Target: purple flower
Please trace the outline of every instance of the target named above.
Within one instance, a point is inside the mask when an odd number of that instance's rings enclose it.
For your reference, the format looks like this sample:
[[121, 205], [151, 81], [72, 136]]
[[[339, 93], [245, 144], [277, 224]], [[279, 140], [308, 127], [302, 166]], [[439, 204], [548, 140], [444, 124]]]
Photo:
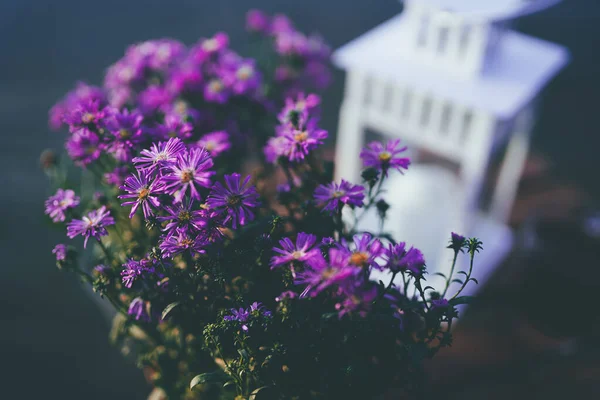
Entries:
[[312, 264], [320, 262], [322, 258], [320, 250], [316, 244], [318, 238], [314, 235], [301, 232], [297, 236], [295, 245], [289, 238], [285, 238], [279, 241], [280, 248], [274, 246], [273, 251], [281, 255], [272, 257], [271, 262], [271, 269], [294, 262]]
[[114, 112], [111, 119], [109, 119], [106, 125], [107, 129], [112, 133], [118, 142], [127, 144], [130, 148], [134, 143], [139, 143], [142, 139], [142, 125], [143, 117], [139, 112], [135, 111], [130, 112], [128, 109], [122, 109], [124, 110]]
[[305, 97], [303, 93], [300, 93], [295, 101], [291, 98], [286, 98], [285, 102], [285, 106], [278, 116], [280, 123], [285, 124], [291, 123], [296, 126], [303, 125], [308, 119], [308, 115], [314, 112], [319, 105], [321, 100], [319, 96], [315, 94], [310, 94]]
[[150, 322], [151, 319], [149, 311], [149, 303], [144, 301], [140, 297], [136, 297], [138, 298], [133, 299], [128, 309], [128, 315], [132, 315], [135, 320], [146, 322]]
[[125, 166], [120, 166], [122, 167], [117, 167], [112, 171], [104, 174], [104, 179], [108, 185], [120, 186], [124, 181], [127, 176], [128, 172], [128, 168]]
[[199, 46], [198, 50], [196, 54], [196, 58], [200, 61], [204, 61], [212, 55], [221, 51], [227, 48], [229, 43], [229, 39], [227, 34], [222, 32], [218, 32], [211, 38], [206, 39], [202, 40]]
[[176, 163], [167, 167], [167, 173], [161, 178], [165, 184], [165, 189], [169, 194], [173, 194], [177, 202], [181, 202], [189, 188], [191, 198], [197, 200], [202, 200], [198, 191], [199, 187], [211, 187], [211, 182], [210, 177], [215, 173], [207, 170], [213, 166], [213, 161], [208, 152], [204, 149], [191, 149], [177, 157]]
[[454, 232], [451, 232], [451, 239], [449, 244], [446, 248], [452, 249], [456, 252], [463, 251], [466, 246], [467, 242], [466, 238], [463, 236]]
[[265, 317], [271, 317], [272, 315], [271, 311], [267, 310], [261, 302], [255, 302], [253, 303], [252, 303], [249, 310], [252, 315], [252, 313], [256, 314], [261, 315]]
[[246, 15], [246, 29], [253, 32], [267, 33], [270, 27], [269, 18], [266, 14], [259, 10], [254, 9], [248, 11]]
[[395, 245], [390, 244], [385, 254], [387, 261], [386, 268], [395, 273], [406, 271], [408, 271], [415, 276], [421, 276], [425, 265], [425, 261], [422, 252], [413, 247], [407, 250], [405, 242], [401, 242]]
[[206, 242], [201, 235], [192, 235], [188, 232], [179, 231], [175, 234], [165, 236], [159, 246], [163, 254], [163, 258], [171, 257], [184, 252], [188, 251], [192, 254], [200, 254], [205, 253], [204, 247], [206, 246]]
[[140, 157], [133, 158], [132, 161], [136, 166], [138, 168], [146, 169], [150, 171], [154, 170], [157, 167], [162, 168], [176, 163], [179, 157], [185, 153], [186, 149], [184, 143], [178, 138], [172, 138], [165, 142], [160, 142], [157, 144], [152, 144], [151, 148], [140, 151]]
[[372, 306], [373, 302], [379, 294], [375, 285], [359, 285], [353, 287], [351, 291], [346, 290], [342, 292], [341, 300], [336, 305], [336, 309], [338, 310], [338, 314], [340, 318], [347, 314], [355, 313], [362, 317], [366, 316]]
[[67, 257], [67, 252], [68, 250], [66, 245], [64, 244], [57, 244], [52, 251], [52, 252], [56, 257], [56, 262], [65, 261]]
[[431, 303], [431, 309], [433, 310], [440, 309], [444, 309], [448, 308], [449, 304], [449, 301], [446, 299], [441, 298], [443, 299], [432, 300]]
[[312, 118], [302, 129], [298, 129], [290, 125], [285, 126], [282, 131], [281, 136], [287, 138], [286, 149], [283, 154], [288, 157], [290, 161], [301, 161], [313, 150], [323, 143], [323, 142], [328, 136], [327, 131], [316, 128], [316, 120]]
[[138, 261], [131, 259], [122, 265], [124, 268], [121, 273], [123, 285], [127, 288], [131, 288], [135, 280], [145, 274], [150, 273], [154, 273], [155, 271], [152, 261], [145, 259]]
[[219, 182], [215, 183], [210, 194], [207, 199], [208, 206], [215, 211], [225, 215], [224, 223], [231, 222], [233, 229], [237, 228], [238, 224], [243, 226], [249, 221], [254, 220], [254, 214], [251, 210], [259, 205], [258, 199], [259, 197], [254, 186], [249, 185], [250, 176], [247, 176], [242, 182], [240, 173], [235, 173], [230, 175], [225, 175], [225, 187]]
[[50, 216], [53, 222], [61, 222], [65, 220], [65, 210], [76, 207], [80, 202], [80, 198], [76, 196], [74, 191], [69, 189], [68, 190], [58, 189], [55, 195], [48, 198], [45, 203], [45, 213]]
[[200, 210], [192, 210], [193, 201], [184, 201], [172, 207], [164, 207], [167, 214], [166, 216], [157, 217], [160, 222], [168, 221], [163, 231], [167, 232], [167, 236], [171, 235], [179, 231], [197, 231], [207, 226], [208, 222], [206, 220], [204, 213]]
[[285, 156], [289, 148], [289, 140], [282, 136], [277, 136], [269, 139], [264, 149], [264, 154], [267, 162], [272, 163], [277, 162], [280, 157]]
[[88, 100], [84, 100], [73, 106], [72, 111], [67, 110], [67, 114], [64, 114], [64, 120], [72, 129], [97, 124], [105, 116], [105, 112], [99, 100], [90, 99]]
[[290, 32], [294, 30], [293, 24], [288, 17], [282, 14], [277, 14], [272, 17], [271, 23], [271, 34], [278, 35], [282, 33], [286, 33]]
[[67, 225], [67, 236], [72, 239], [79, 235], [85, 236], [84, 243], [84, 248], [86, 247], [89, 237], [93, 237], [100, 241], [100, 237], [109, 235], [106, 229], [106, 226], [115, 224], [114, 220], [105, 206], [101, 206], [100, 208], [89, 212], [87, 216], [83, 216], [81, 220], [74, 219], [69, 223]]
[[158, 139], [167, 140], [170, 138], [174, 138], [189, 139], [193, 133], [193, 126], [191, 123], [184, 121], [183, 116], [175, 113], [170, 113], [165, 115], [163, 124], [157, 125], [152, 131], [153, 137]]
[[407, 169], [410, 163], [410, 159], [398, 156], [405, 151], [406, 151], [407, 147], [400, 147], [400, 139], [388, 141], [385, 146], [380, 142], [372, 142], [365, 148], [361, 151], [360, 156], [365, 167], [373, 167], [383, 172], [386, 177], [389, 168], [394, 168], [401, 172], [403, 169]]
[[241, 323], [242, 325], [242, 329], [247, 332], [249, 329], [247, 325], [250, 315], [250, 311], [243, 308], [238, 308], [240, 309], [231, 309], [230, 311], [231, 315], [228, 315], [224, 316], [224, 320], [229, 321], [237, 321]]
[[373, 239], [372, 235], [368, 233], [365, 233], [361, 235], [354, 235], [353, 240], [354, 248], [351, 252], [349, 263], [357, 267], [364, 268], [372, 267], [373, 268], [381, 269], [381, 267], [376, 260], [380, 257], [385, 254], [385, 250], [381, 242], [377, 239]]
[[121, 204], [122, 206], [133, 205], [128, 218], [132, 218], [140, 205], [142, 206], [143, 214], [146, 219], [154, 214], [152, 209], [160, 207], [160, 203], [157, 196], [162, 193], [164, 188], [162, 182], [146, 172], [137, 170], [137, 175], [132, 175], [126, 178], [124, 184], [120, 189], [129, 193], [117, 197], [120, 199], [136, 199], [127, 201]]
[[96, 134], [86, 128], [82, 128], [77, 130], [76, 130], [66, 143], [65, 147], [69, 155], [77, 165], [85, 166], [91, 163], [100, 157], [102, 148], [100, 140]]
[[138, 95], [138, 101], [140, 109], [145, 115], [151, 114], [158, 110], [168, 107], [173, 101], [173, 96], [167, 88], [161, 86], [153, 85], [147, 88]]
[[315, 191], [314, 198], [323, 207], [323, 211], [334, 211], [340, 209], [344, 204], [361, 207], [365, 196], [364, 193], [364, 187], [359, 185], [354, 185], [342, 179], [340, 184], [333, 182], [328, 185], [319, 185]]
[[216, 103], [220, 104], [224, 104], [228, 100], [229, 96], [229, 92], [224, 82], [221, 79], [215, 78], [206, 83], [204, 90], [204, 96], [207, 101]]
[[350, 255], [346, 250], [335, 248], [329, 249], [329, 261], [315, 262], [308, 266], [302, 271], [298, 273], [294, 283], [300, 285], [308, 285], [299, 297], [305, 297], [310, 294], [313, 297], [317, 295], [332, 285], [340, 285], [355, 275], [355, 267], [350, 265]]
[[229, 134], [224, 131], [218, 131], [205, 134], [197, 143], [198, 147], [203, 147], [209, 152], [212, 157], [216, 157], [222, 153], [227, 151], [231, 148], [231, 144], [229, 140]]
[[253, 60], [246, 60], [237, 64], [232, 70], [225, 73], [223, 78], [224, 82], [235, 94], [239, 95], [251, 93], [259, 87], [261, 82], [260, 74], [257, 70]]

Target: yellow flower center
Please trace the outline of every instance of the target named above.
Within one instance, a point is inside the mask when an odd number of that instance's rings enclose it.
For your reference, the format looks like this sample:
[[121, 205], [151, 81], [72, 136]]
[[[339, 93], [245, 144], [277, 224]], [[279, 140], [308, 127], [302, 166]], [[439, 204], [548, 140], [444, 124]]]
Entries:
[[187, 183], [193, 180], [194, 175], [193, 171], [188, 170], [183, 172], [181, 178], [182, 182]]
[[383, 162], [388, 162], [391, 160], [392, 156], [392, 155], [390, 152], [386, 151], [379, 153], [379, 160]]
[[86, 123], [84, 124], [88, 124], [94, 121], [94, 115], [90, 113], [84, 113], [82, 117], [82, 122]]
[[227, 200], [228, 204], [233, 206], [239, 204], [241, 201], [241, 196], [237, 195], [230, 195]]
[[355, 252], [351, 255], [350, 262], [350, 263], [357, 266], [362, 267], [366, 266], [369, 256], [367, 253], [363, 252]]
[[308, 138], [308, 134], [306, 131], [302, 131], [297, 133], [294, 135], [294, 140], [297, 142], [303, 142], [307, 140]]
[[209, 87], [211, 91], [217, 93], [222, 91], [223, 89], [223, 85], [220, 81], [216, 80], [210, 82]]
[[189, 212], [187, 211], [181, 211], [178, 216], [179, 221], [189, 221], [191, 218], [191, 216]]
[[138, 199], [141, 200], [145, 200], [148, 196], [150, 192], [147, 188], [144, 188], [140, 190], [138, 194]]
[[244, 65], [237, 70], [236, 74], [237, 78], [243, 81], [247, 80], [252, 76], [254, 71], [252, 67], [247, 65]]
[[303, 252], [299, 251], [295, 251], [292, 253], [292, 257], [296, 260], [300, 259], [303, 255]]
[[343, 191], [338, 191], [340, 190], [333, 192], [332, 195], [333, 198], [339, 198], [345, 195], [345, 192]]
[[131, 132], [129, 130], [125, 129], [121, 129], [120, 131], [119, 129], [119, 135], [122, 139], [126, 139], [130, 137], [131, 137]]

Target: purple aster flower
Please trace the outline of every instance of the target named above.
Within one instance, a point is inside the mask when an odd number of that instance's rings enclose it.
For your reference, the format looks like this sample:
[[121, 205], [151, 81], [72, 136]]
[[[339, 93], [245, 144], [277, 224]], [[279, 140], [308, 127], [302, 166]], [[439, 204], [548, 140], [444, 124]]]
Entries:
[[282, 136], [277, 136], [269, 139], [264, 149], [264, 154], [267, 162], [272, 163], [276, 163], [280, 157], [285, 156], [289, 148], [289, 143], [288, 139]]
[[296, 292], [290, 291], [285, 291], [275, 298], [275, 301], [280, 302], [286, 299], [293, 299], [299, 296], [298, 295]]
[[321, 244], [327, 246], [331, 246], [335, 244], [336, 243], [334, 238], [332, 237], [325, 237], [321, 239]]
[[81, 220], [74, 219], [69, 223], [67, 225], [67, 236], [72, 239], [79, 235], [85, 236], [84, 243], [84, 248], [86, 247], [89, 237], [93, 237], [100, 241], [100, 237], [109, 235], [106, 229], [106, 226], [115, 224], [114, 220], [105, 206], [101, 206], [100, 208], [89, 212], [87, 216], [83, 216]]
[[289, 238], [285, 238], [279, 241], [280, 248], [274, 246], [273, 251], [281, 255], [272, 257], [271, 262], [271, 269], [294, 262], [305, 263], [310, 265], [321, 262], [322, 257], [319, 247], [315, 245], [317, 241], [317, 237], [314, 235], [301, 232], [297, 236], [295, 245]]
[[185, 144], [178, 138], [172, 138], [165, 142], [160, 142], [157, 144], [152, 144], [151, 148], [140, 151], [140, 157], [136, 157], [131, 160], [137, 168], [146, 169], [150, 171], [154, 170], [157, 167], [162, 168], [176, 163], [180, 156], [184, 154], [186, 150]]
[[106, 274], [110, 269], [109, 267], [103, 264], [99, 264], [93, 268], [93, 271], [98, 274]]
[[172, 207], [168, 206], [164, 208], [168, 215], [159, 217], [158, 220], [162, 222], [168, 222], [164, 228], [163, 231], [167, 232], [167, 236], [171, 235], [180, 231], [197, 231], [207, 226], [208, 223], [202, 210], [192, 210], [193, 201], [184, 201]]
[[117, 167], [112, 171], [104, 174], [104, 179], [107, 184], [115, 186], [120, 186], [124, 181], [128, 174], [128, 169], [125, 165], [120, 167]]
[[103, 109], [99, 100], [91, 99], [86, 99], [73, 106], [71, 111], [67, 110], [67, 112], [64, 116], [64, 120], [72, 129], [95, 124], [102, 120], [106, 114], [104, 109]]
[[150, 216], [154, 215], [152, 209], [161, 207], [157, 196], [163, 193], [164, 187], [161, 181], [150, 174], [146, 172], [138, 170], [136, 175], [132, 175], [126, 178], [124, 184], [119, 188], [129, 193], [117, 197], [120, 199], [132, 199], [121, 204], [122, 206], [133, 205], [129, 217], [132, 218], [140, 205], [142, 206], [143, 214], [146, 219]]
[[463, 236], [452, 231], [451, 235], [451, 239], [449, 244], [446, 248], [452, 249], [456, 252], [463, 251], [466, 246], [467, 242], [466, 238]]
[[69, 189], [68, 190], [58, 189], [55, 195], [48, 198], [45, 203], [45, 213], [50, 216], [53, 222], [61, 222], [65, 220], [65, 210], [76, 207], [80, 202], [80, 198], [76, 196], [74, 191]]
[[254, 220], [254, 214], [251, 210], [259, 205], [258, 199], [259, 197], [254, 186], [249, 185], [250, 176], [247, 176], [242, 182], [240, 173], [233, 174], [224, 176], [226, 187], [219, 182], [215, 183], [210, 194], [207, 199], [207, 203], [210, 208], [225, 215], [224, 223], [231, 222], [233, 229], [237, 228], [238, 224], [243, 226], [249, 221]]
[[188, 251], [192, 254], [200, 254], [205, 253], [204, 247], [208, 244], [201, 235], [192, 235], [188, 232], [179, 231], [175, 234], [165, 236], [159, 246], [163, 254], [163, 258], [171, 257], [184, 252]]
[[223, 78], [224, 82], [235, 94], [239, 95], [251, 93], [259, 87], [261, 82], [260, 74], [257, 70], [253, 60], [245, 60], [238, 63], [232, 70], [225, 73]]
[[121, 273], [123, 285], [127, 288], [131, 288], [136, 279], [140, 277], [145, 274], [151, 274], [155, 272], [153, 262], [147, 259], [143, 259], [139, 261], [136, 261], [130, 258], [123, 266], [124, 268]]
[[446, 299], [441, 298], [443, 299], [432, 300], [431, 303], [431, 308], [432, 310], [441, 309], [439, 310], [448, 308], [449, 304], [449, 301]]
[[224, 320], [229, 321], [237, 321], [241, 323], [242, 325], [242, 329], [247, 332], [249, 329], [247, 325], [250, 315], [250, 311], [243, 308], [238, 308], [240, 309], [231, 309], [230, 311], [231, 315], [228, 315], [224, 316]]
[[228, 100], [229, 96], [229, 92], [224, 82], [221, 79], [215, 78], [206, 83], [204, 90], [204, 96], [206, 100], [210, 102], [214, 102], [220, 104], [224, 104]]
[[140, 109], [145, 115], [151, 114], [158, 110], [166, 108], [173, 102], [173, 96], [167, 88], [159, 86], [153, 85], [138, 94], [138, 101]]
[[58, 262], [65, 261], [67, 257], [67, 252], [68, 250], [66, 245], [64, 244], [57, 244], [52, 251], [52, 252], [56, 257], [56, 261]]
[[294, 29], [293, 23], [291, 21], [288, 17], [282, 14], [277, 14], [272, 17], [271, 23], [271, 34], [276, 35], [283, 33], [287, 33], [293, 31]]
[[382, 244], [378, 239], [373, 239], [372, 235], [368, 233], [365, 233], [361, 235], [355, 235], [353, 238], [354, 247], [350, 254], [350, 264], [361, 268], [369, 268], [369, 267], [381, 269], [381, 267], [376, 260], [385, 254], [385, 249]]
[[207, 243], [211, 243], [216, 242], [222, 240], [225, 236], [225, 228], [222, 213], [218, 212], [214, 210], [204, 208], [198, 211], [200, 211], [201, 218], [203, 222], [199, 224], [200, 228], [198, 234], [201, 239]]
[[359, 185], [354, 185], [342, 179], [340, 184], [333, 182], [328, 185], [319, 185], [315, 191], [314, 197], [317, 202], [323, 207], [323, 211], [334, 211], [339, 209], [345, 204], [360, 207], [363, 205], [364, 196], [364, 187]]
[[352, 290], [343, 290], [341, 301], [336, 304], [336, 309], [338, 310], [338, 314], [340, 318], [347, 314], [355, 313], [362, 317], [365, 317], [371, 308], [375, 299], [377, 298], [378, 294], [376, 286], [372, 285], [361, 285], [352, 287]]
[[229, 140], [229, 134], [224, 131], [218, 131], [205, 134], [197, 143], [198, 147], [203, 147], [209, 152], [212, 157], [216, 157], [222, 153], [227, 151], [231, 148], [231, 144]]
[[167, 140], [170, 138], [174, 138], [189, 139], [193, 133], [193, 126], [191, 123], [184, 121], [182, 115], [175, 113], [170, 113], [165, 115], [163, 123], [158, 125], [152, 129], [152, 136], [159, 139]]
[[254, 313], [261, 315], [265, 317], [271, 317], [272, 315], [271, 311], [267, 310], [261, 302], [255, 302], [250, 305], [250, 306], [249, 310], [251, 314]]
[[150, 306], [149, 302], [146, 302], [139, 297], [133, 299], [128, 309], [128, 315], [132, 316], [136, 320], [146, 322], [150, 322], [151, 319], [149, 311], [149, 306]]
[[259, 10], [254, 9], [248, 11], [246, 15], [246, 29], [253, 32], [266, 33], [270, 30], [270, 24], [269, 17], [263, 12]]
[[207, 170], [213, 166], [213, 161], [208, 152], [204, 149], [191, 149], [179, 155], [175, 164], [168, 166], [166, 174], [162, 178], [167, 192], [174, 195], [176, 202], [181, 202], [189, 188], [191, 199], [202, 200], [198, 191], [199, 187], [211, 187], [211, 182], [210, 178], [215, 172]]
[[319, 96], [315, 94], [310, 94], [305, 97], [303, 93], [300, 93], [295, 101], [291, 98], [286, 98], [285, 102], [285, 106], [278, 116], [279, 121], [283, 124], [291, 123], [296, 126], [303, 125], [303, 120], [305, 123], [308, 119], [308, 115], [313, 113], [319, 105], [321, 100]]
[[402, 173], [402, 169], [407, 169], [410, 163], [410, 159], [398, 156], [405, 151], [406, 151], [407, 147], [400, 147], [400, 139], [388, 141], [385, 146], [380, 142], [372, 142], [365, 148], [361, 151], [360, 156], [365, 167], [372, 167], [382, 171], [386, 177], [389, 169], [394, 168]]
[[329, 249], [329, 261], [322, 260], [322, 262], [314, 263], [298, 273], [294, 283], [300, 285], [307, 285], [300, 297], [305, 297], [310, 294], [313, 297], [317, 295], [332, 285], [341, 285], [348, 279], [355, 275], [355, 268], [350, 263], [350, 255], [346, 250], [335, 248]]
[[281, 136], [287, 139], [285, 154], [289, 159], [291, 161], [302, 161], [309, 153], [320, 145], [321, 145], [328, 135], [327, 131], [316, 128], [316, 120], [312, 119], [301, 129], [297, 129], [291, 125], [285, 126], [282, 132]]
[[395, 245], [390, 244], [386, 252], [387, 263], [385, 267], [395, 273], [405, 271], [409, 272], [415, 276], [421, 276], [425, 265], [425, 261], [422, 252], [413, 247], [407, 250], [405, 242], [401, 242]]
[[199, 45], [195, 54], [198, 61], [204, 61], [214, 54], [219, 52], [227, 48], [229, 43], [229, 39], [227, 34], [222, 32], [218, 32], [211, 38], [205, 39], [201, 41]]
[[143, 139], [142, 132], [142, 127], [143, 115], [136, 111], [129, 111], [127, 108], [120, 111], [116, 110], [112, 113], [112, 117], [107, 122], [106, 127], [115, 137], [118, 142], [126, 143], [131, 147], [133, 144], [138, 143]]
[[69, 155], [77, 165], [84, 166], [88, 165], [100, 157], [102, 149], [102, 145], [98, 136], [87, 128], [82, 128], [77, 130], [76, 130], [66, 143], [65, 147]]

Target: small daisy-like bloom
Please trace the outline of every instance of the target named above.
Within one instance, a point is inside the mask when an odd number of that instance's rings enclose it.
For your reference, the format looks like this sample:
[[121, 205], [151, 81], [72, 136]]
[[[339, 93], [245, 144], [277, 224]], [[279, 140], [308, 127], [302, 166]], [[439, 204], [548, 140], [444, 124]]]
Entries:
[[98, 240], [103, 236], [107, 236], [108, 234], [106, 226], [115, 224], [114, 218], [110, 215], [110, 211], [107, 210], [105, 206], [101, 206], [100, 208], [89, 212], [87, 216], [83, 216], [81, 220], [74, 219], [69, 223], [67, 225], [67, 236], [72, 239], [79, 235], [85, 236], [84, 243], [84, 248], [86, 247], [88, 239], [92, 237]]
[[311, 114], [316, 110], [319, 105], [321, 100], [319, 96], [315, 94], [310, 94], [305, 97], [303, 93], [300, 93], [296, 100], [290, 98], [286, 98], [284, 107], [278, 116], [280, 123], [285, 124], [290, 123], [295, 126], [299, 126], [306, 122], [309, 114]]
[[173, 102], [173, 96], [167, 88], [161, 86], [153, 85], [145, 89], [144, 91], [140, 92], [137, 98], [140, 110], [146, 115], [152, 114], [156, 111], [166, 108]]
[[88, 165], [100, 157], [102, 149], [102, 145], [97, 135], [93, 132], [86, 128], [83, 128], [76, 130], [66, 143], [65, 147], [69, 155], [77, 165], [84, 166]]
[[218, 32], [211, 38], [205, 39], [201, 41], [200, 46], [201, 53], [203, 58], [206, 58], [211, 55], [219, 52], [224, 49], [228, 47], [229, 42], [229, 38], [227, 34], [222, 32]]
[[68, 190], [58, 189], [55, 195], [48, 198], [45, 203], [45, 213], [50, 216], [53, 222], [61, 222], [65, 220], [65, 210], [76, 207], [80, 202], [80, 198], [76, 196], [74, 191], [69, 189]]
[[203, 210], [192, 210], [193, 202], [191, 201], [184, 201], [172, 207], [164, 207], [168, 215], [159, 217], [158, 220], [162, 222], [166, 221], [168, 222], [164, 228], [163, 231], [167, 232], [167, 236], [177, 233], [179, 231], [198, 231], [207, 225], [207, 222], [202, 211]]
[[385, 249], [382, 244], [378, 239], [373, 239], [372, 235], [368, 233], [365, 233], [361, 235], [355, 235], [353, 238], [353, 250], [350, 250], [350, 264], [362, 268], [367, 268], [371, 267], [381, 269], [381, 266], [375, 261], [380, 257], [385, 254]]
[[327, 137], [328, 135], [327, 131], [316, 128], [316, 120], [313, 119], [306, 124], [302, 129], [297, 129], [291, 125], [286, 126], [283, 130], [281, 136], [287, 139], [285, 154], [290, 161], [302, 161], [313, 150], [320, 146]]
[[299, 285], [308, 285], [299, 297], [305, 297], [309, 295], [314, 297], [332, 285], [340, 285], [355, 275], [355, 268], [350, 265], [350, 257], [348, 252], [342, 249], [333, 248], [329, 250], [329, 260], [320, 262], [309, 266], [299, 273], [294, 282]]
[[213, 161], [208, 152], [204, 149], [192, 149], [178, 156], [175, 164], [168, 166], [165, 175], [161, 178], [165, 184], [165, 189], [169, 194], [173, 194], [176, 202], [181, 202], [188, 190], [192, 199], [201, 200], [201, 197], [198, 191], [199, 187], [211, 187], [211, 177], [215, 172], [207, 170], [213, 166]]
[[249, 185], [251, 176], [247, 176], [242, 182], [240, 173], [233, 174], [224, 176], [225, 182], [225, 187], [219, 182], [215, 183], [210, 194], [207, 199], [208, 206], [215, 211], [219, 212], [225, 216], [223, 223], [230, 222], [233, 229], [236, 229], [238, 225], [242, 226], [254, 219], [254, 214], [251, 210], [259, 205], [258, 200], [259, 196], [254, 186]]
[[138, 298], [133, 299], [128, 309], [128, 315], [132, 316], [136, 320], [146, 322], [150, 322], [151, 319], [149, 311], [149, 303], [144, 301], [140, 297], [136, 297]]
[[372, 285], [358, 285], [360, 286], [355, 286], [350, 290], [347, 289], [341, 292], [343, 296], [340, 302], [336, 304], [336, 309], [338, 310], [338, 314], [340, 318], [347, 314], [357, 314], [362, 317], [365, 317], [371, 309], [373, 302], [378, 297], [378, 292], [376, 286]]
[[421, 251], [413, 247], [407, 249], [405, 242], [401, 242], [395, 245], [390, 244], [386, 252], [387, 263], [385, 267], [395, 273], [405, 271], [407, 271], [415, 276], [421, 276], [425, 265], [425, 261]]
[[73, 129], [98, 123], [105, 116], [105, 112], [98, 100], [86, 100], [79, 103], [73, 107], [72, 111], [67, 111], [67, 114], [64, 114], [64, 121]]
[[140, 151], [140, 157], [136, 157], [131, 160], [137, 168], [146, 169], [150, 171], [154, 170], [157, 167], [162, 168], [176, 163], [178, 159], [186, 150], [185, 144], [178, 138], [172, 138], [165, 142], [160, 142], [157, 144], [152, 144], [151, 148]]
[[163, 123], [156, 126], [151, 130], [152, 138], [167, 140], [171, 138], [189, 139], [193, 133], [193, 125], [190, 123], [185, 121], [182, 115], [174, 113], [170, 113], [165, 115]]
[[221, 79], [215, 78], [206, 83], [204, 90], [204, 96], [206, 100], [210, 102], [214, 102], [220, 104], [224, 104], [229, 97], [229, 92], [224, 83]]
[[115, 136], [116, 141], [127, 144], [130, 146], [141, 141], [142, 139], [142, 126], [143, 116], [137, 111], [131, 111], [124, 109], [120, 111], [115, 110], [105, 127]]
[[463, 251], [466, 246], [467, 242], [466, 238], [463, 236], [452, 231], [451, 235], [451, 239], [449, 244], [446, 248], [452, 249], [456, 252]]
[[164, 188], [162, 182], [146, 172], [138, 170], [136, 175], [132, 175], [126, 178], [124, 184], [120, 189], [129, 193], [117, 197], [120, 199], [132, 199], [121, 204], [122, 206], [133, 205], [129, 217], [132, 218], [140, 205], [142, 206], [143, 214], [146, 219], [150, 216], [154, 215], [152, 209], [160, 207], [160, 203], [157, 196], [162, 193]]
[[205, 253], [204, 247], [206, 246], [206, 242], [201, 235], [192, 235], [188, 232], [178, 231], [177, 234], [173, 234], [169, 236], [165, 236], [159, 246], [163, 254], [164, 258], [172, 257], [178, 254], [188, 251], [192, 254], [200, 254]]
[[276, 35], [283, 33], [287, 33], [293, 31], [294, 29], [293, 23], [291, 21], [288, 17], [282, 14], [276, 14], [272, 17], [271, 24], [271, 34]]
[[317, 237], [315, 235], [299, 232], [296, 241], [295, 246], [291, 239], [285, 238], [279, 241], [279, 248], [274, 246], [273, 251], [280, 254], [271, 258], [271, 269], [294, 262], [310, 264], [313, 264], [320, 261], [322, 257], [319, 247], [315, 245], [317, 241]]
[[400, 147], [400, 139], [395, 139], [387, 142], [385, 146], [380, 142], [372, 142], [365, 148], [361, 151], [360, 156], [365, 167], [372, 167], [382, 171], [386, 177], [389, 169], [392, 168], [402, 172], [402, 169], [407, 169], [410, 163], [410, 159], [405, 157], [398, 156], [405, 151], [406, 151], [407, 147]]
[[155, 269], [153, 264], [149, 259], [144, 259], [137, 261], [130, 259], [123, 266], [124, 268], [121, 273], [123, 285], [127, 288], [131, 288], [136, 279], [145, 274], [150, 273], [154, 273]]
[[215, 131], [217, 132], [206, 133], [197, 143], [198, 147], [203, 147], [209, 152], [212, 157], [216, 157], [224, 152], [228, 151], [231, 147], [231, 144], [229, 140], [229, 134], [224, 131]]
[[270, 163], [276, 163], [280, 157], [285, 156], [289, 148], [289, 140], [282, 136], [276, 136], [269, 139], [263, 151], [265, 156], [266, 161]]
[[252, 32], [267, 33], [269, 29], [270, 25], [269, 18], [266, 14], [259, 10], [254, 9], [248, 11], [246, 15], [246, 29]]
[[265, 306], [260, 302], [255, 302], [250, 305], [250, 306], [249, 310], [252, 315], [252, 313], [256, 314], [261, 315], [265, 317], [271, 317], [272, 315], [271, 311], [267, 310]]
[[319, 185], [315, 191], [314, 197], [318, 204], [323, 207], [323, 211], [335, 211], [345, 204], [352, 206], [362, 207], [365, 195], [364, 194], [364, 187], [359, 185], [354, 185], [342, 179], [340, 184], [333, 182], [328, 185]]
[[261, 84], [260, 75], [255, 66], [253, 60], [246, 60], [241, 62], [231, 71], [224, 74], [224, 81], [228, 87], [230, 87], [235, 94], [240, 95], [255, 91]]
[[243, 308], [237, 309], [231, 309], [230, 312], [231, 315], [227, 315], [223, 317], [225, 321], [237, 321], [241, 323], [242, 330], [247, 332], [249, 329], [247, 323], [250, 317], [250, 311]]
[[128, 174], [128, 169], [125, 165], [120, 167], [117, 167], [112, 171], [104, 174], [104, 179], [107, 184], [115, 186], [120, 186], [124, 181]]
[[57, 262], [64, 261], [66, 260], [67, 256], [67, 246], [64, 244], [57, 244], [52, 251], [52, 252], [55, 256]]

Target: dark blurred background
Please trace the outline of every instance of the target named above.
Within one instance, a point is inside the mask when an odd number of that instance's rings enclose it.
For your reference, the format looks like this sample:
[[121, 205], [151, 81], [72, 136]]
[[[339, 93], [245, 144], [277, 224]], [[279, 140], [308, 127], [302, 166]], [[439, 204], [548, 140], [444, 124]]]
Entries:
[[[47, 129], [47, 110], [80, 79], [99, 85], [106, 67], [121, 57], [128, 44], [152, 38], [171, 37], [190, 44], [221, 29], [230, 34], [232, 46], [244, 54], [244, 14], [250, 7], [288, 14], [303, 31], [319, 31], [335, 49], [401, 11], [398, 0], [338, 0], [216, 0], [112, 0], [96, 1], [74, 0], [0, 0], [0, 128], [4, 138], [0, 151], [0, 242], [2, 258], [0, 288], [0, 399], [145, 399], [149, 391], [140, 372], [107, 343], [108, 326], [92, 299], [74, 277], [56, 270], [50, 249], [65, 236], [44, 224], [43, 202], [48, 193], [46, 180], [37, 160], [45, 148], [61, 149], [64, 137]], [[558, 232], [553, 239], [568, 247], [561, 254], [583, 254], [583, 258], [567, 257], [561, 261], [562, 271], [598, 261], [596, 241], [588, 243], [584, 254], [570, 219], [574, 209], [597, 204], [600, 193], [597, 174], [600, 139], [597, 129], [600, 47], [600, 0], [566, 0], [559, 6], [519, 21], [515, 27], [523, 32], [568, 46], [573, 56], [572, 64], [546, 89], [528, 168], [512, 220], [516, 228], [522, 228], [534, 210], [548, 209], [547, 217], [562, 222], [539, 228], [543, 232]], [[528, 393], [531, 398], [551, 398], [561, 391], [549, 390], [546, 384], [573, 373], [574, 380], [561, 383], [565, 394], [587, 389], [600, 396], [589, 380], [598, 382], [598, 365], [582, 370], [566, 361], [549, 375], [536, 375], [532, 382], [527, 370], [551, 363], [526, 354], [537, 354], [564, 343], [545, 334], [543, 324], [517, 322], [538, 316], [536, 309], [516, 321], [509, 304], [494, 316], [495, 324], [473, 316], [465, 322], [454, 349], [441, 356], [439, 362], [432, 365], [434, 390], [441, 390], [447, 398], [493, 398]], [[336, 71], [334, 86], [325, 97], [324, 126], [334, 133], [344, 76]], [[540, 307], [546, 309], [558, 295], [547, 287], [533, 296], [544, 299]], [[527, 277], [508, 273], [496, 286], [516, 290], [506, 276], [513, 276], [521, 285]], [[544, 320], [558, 322], [568, 313], [577, 316], [582, 310], [574, 306], [561, 315], [552, 314]], [[536, 263], [516, 256], [512, 259], [513, 265]], [[533, 382], [541, 383], [547, 391], [536, 391]]]

